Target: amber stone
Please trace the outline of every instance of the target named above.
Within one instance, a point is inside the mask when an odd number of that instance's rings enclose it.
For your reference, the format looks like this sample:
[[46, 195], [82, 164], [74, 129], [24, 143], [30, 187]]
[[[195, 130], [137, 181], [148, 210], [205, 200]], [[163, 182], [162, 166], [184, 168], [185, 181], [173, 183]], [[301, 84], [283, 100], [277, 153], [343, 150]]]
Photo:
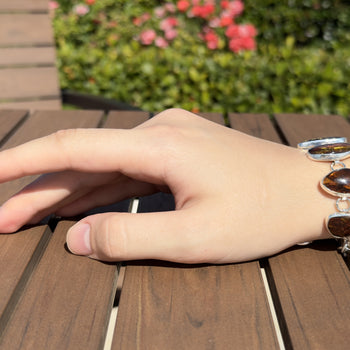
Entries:
[[322, 145], [314, 147], [308, 150], [308, 153], [310, 157], [316, 160], [341, 160], [346, 158], [350, 156], [350, 144], [348, 143], [333, 143], [335, 144]]
[[326, 191], [331, 194], [341, 197], [346, 197], [350, 196], [350, 168], [343, 168], [338, 170], [333, 171], [326, 175], [321, 182], [321, 187]]
[[298, 148], [302, 149], [307, 150], [314, 147], [327, 144], [340, 143], [345, 143], [347, 142], [347, 138], [345, 137], [326, 137], [324, 138], [317, 138], [311, 139], [301, 142], [298, 144]]
[[330, 233], [334, 236], [340, 238], [350, 235], [350, 214], [342, 214], [339, 213], [331, 215], [328, 219], [327, 224], [327, 228]]

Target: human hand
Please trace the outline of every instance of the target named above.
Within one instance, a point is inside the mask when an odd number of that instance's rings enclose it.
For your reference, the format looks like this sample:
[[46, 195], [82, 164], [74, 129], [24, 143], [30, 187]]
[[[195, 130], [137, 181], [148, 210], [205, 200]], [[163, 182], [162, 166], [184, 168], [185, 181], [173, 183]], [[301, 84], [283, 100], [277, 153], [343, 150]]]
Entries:
[[132, 130], [93, 129], [65, 130], [0, 153], [0, 183], [26, 175], [46, 173], [4, 203], [0, 210], [0, 232], [14, 232], [26, 223], [34, 223], [51, 213], [63, 216], [72, 216], [97, 206], [108, 204], [130, 197], [149, 194], [159, 191], [169, 191], [174, 194], [177, 211], [145, 214], [109, 213], [93, 215], [83, 219], [71, 228], [67, 235], [67, 243], [71, 252], [103, 260], [159, 259], [189, 263], [225, 263], [249, 260], [276, 253], [299, 242], [328, 237], [323, 226], [323, 220], [332, 210], [333, 201], [319, 192], [317, 183], [326, 171], [323, 164], [310, 162], [299, 150], [254, 138], [210, 122], [185, 111], [173, 109], [164, 112]]

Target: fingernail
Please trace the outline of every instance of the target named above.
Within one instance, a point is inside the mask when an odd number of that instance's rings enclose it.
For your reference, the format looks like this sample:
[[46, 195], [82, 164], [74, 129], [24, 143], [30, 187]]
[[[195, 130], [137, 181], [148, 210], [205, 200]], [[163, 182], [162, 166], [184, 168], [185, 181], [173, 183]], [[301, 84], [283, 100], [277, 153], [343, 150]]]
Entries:
[[67, 245], [70, 251], [74, 254], [88, 256], [92, 254], [90, 239], [90, 234], [91, 228], [89, 224], [85, 223], [77, 223], [68, 230], [67, 235]]

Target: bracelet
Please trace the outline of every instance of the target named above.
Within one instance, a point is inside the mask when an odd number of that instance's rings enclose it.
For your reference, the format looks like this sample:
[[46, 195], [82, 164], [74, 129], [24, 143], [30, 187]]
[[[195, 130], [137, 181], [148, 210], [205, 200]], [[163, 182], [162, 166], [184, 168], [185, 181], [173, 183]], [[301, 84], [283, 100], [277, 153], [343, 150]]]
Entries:
[[341, 242], [340, 251], [345, 257], [350, 253], [350, 170], [342, 161], [350, 156], [350, 145], [345, 137], [330, 137], [326, 138], [314, 139], [305, 141], [298, 144], [298, 148], [303, 150], [311, 160], [318, 161], [327, 161], [331, 162], [331, 172], [326, 175], [320, 182], [321, 188], [327, 193], [337, 197], [336, 206], [337, 212], [330, 215], [326, 220], [326, 227], [331, 236]]

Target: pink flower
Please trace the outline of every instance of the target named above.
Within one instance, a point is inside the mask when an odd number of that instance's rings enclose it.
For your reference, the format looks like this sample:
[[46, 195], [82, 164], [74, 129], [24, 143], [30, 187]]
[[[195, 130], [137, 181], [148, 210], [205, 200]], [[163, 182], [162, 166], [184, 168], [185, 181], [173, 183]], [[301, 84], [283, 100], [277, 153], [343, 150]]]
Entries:
[[171, 40], [175, 39], [178, 34], [178, 32], [174, 29], [169, 29], [165, 31], [165, 38], [169, 40]]
[[190, 5], [189, 1], [185, 0], [179, 0], [177, 3], [177, 7], [180, 12], [186, 12], [190, 6]]
[[167, 11], [171, 13], [174, 13], [176, 10], [176, 8], [174, 4], [172, 3], [166, 3], [164, 6]]
[[229, 49], [234, 52], [237, 53], [243, 50], [242, 39], [240, 38], [234, 38], [229, 41]]
[[243, 45], [244, 49], [249, 50], [255, 50], [256, 48], [256, 43], [254, 39], [255, 38], [249, 37], [244, 37], [246, 38], [242, 38], [243, 42]]
[[244, 9], [244, 5], [242, 1], [240, 0], [235, 0], [230, 2], [229, 1], [229, 6], [228, 8], [231, 13], [233, 16], [237, 16], [241, 14], [242, 13]]
[[140, 16], [133, 19], [133, 24], [137, 26], [141, 26], [143, 24], [151, 18], [151, 15], [149, 13], [145, 13]]
[[89, 7], [87, 5], [83, 4], [78, 4], [73, 7], [73, 12], [80, 16], [84, 16], [85, 15], [89, 12]]
[[154, 30], [150, 29], [146, 30], [144, 30], [140, 35], [140, 40], [143, 45], [151, 45], [155, 39], [156, 37], [156, 32]]
[[206, 42], [208, 48], [212, 50], [214, 50], [218, 48], [219, 38], [215, 32], [211, 30], [204, 35], [204, 39]]
[[256, 44], [254, 38], [250, 37], [237, 37], [239, 38], [234, 38], [230, 40], [229, 45], [230, 50], [236, 53], [237, 53], [243, 50], [255, 50], [256, 48]]
[[240, 36], [239, 35], [239, 26], [234, 24], [231, 25], [226, 29], [225, 34], [228, 38], [232, 38]]
[[214, 17], [216, 18], [211, 19], [209, 23], [209, 26], [212, 28], [217, 28], [221, 26], [221, 21], [219, 17]]
[[164, 31], [168, 30], [173, 28], [173, 27], [178, 25], [178, 21], [177, 18], [173, 17], [168, 17], [164, 19], [160, 22], [160, 29], [162, 29]]
[[155, 8], [154, 12], [156, 16], [156, 17], [161, 18], [163, 18], [166, 14], [166, 9], [163, 7], [159, 7]]
[[254, 26], [250, 24], [243, 24], [238, 26], [239, 28], [239, 36], [244, 37], [253, 37], [257, 35], [257, 32]]
[[54, 10], [60, 7], [59, 6], [59, 5], [57, 1], [49, 1], [49, 10]]
[[168, 43], [163, 37], [159, 37], [159, 35], [155, 40], [155, 46], [162, 48], [164, 48], [168, 47]]

